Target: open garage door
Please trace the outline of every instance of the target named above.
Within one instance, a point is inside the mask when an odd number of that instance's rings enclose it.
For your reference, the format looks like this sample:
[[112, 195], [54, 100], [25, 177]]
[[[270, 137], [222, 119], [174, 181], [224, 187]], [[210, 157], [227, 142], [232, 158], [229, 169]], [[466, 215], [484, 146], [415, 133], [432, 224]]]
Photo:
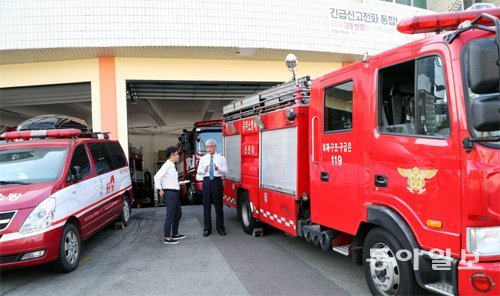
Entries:
[[29, 118], [44, 114], [60, 114], [67, 115], [83, 119], [91, 126], [91, 86], [89, 82], [77, 83], [33, 86], [6, 88], [0, 88], [0, 130], [6, 126], [15, 126], [19, 123]]
[[[153, 198], [152, 184], [144, 186], [147, 172], [152, 176], [165, 160], [160, 157], [160, 152], [169, 146], [174, 146], [179, 142], [178, 137], [182, 134], [184, 129], [192, 131], [196, 122], [217, 120], [222, 119], [222, 108], [229, 102], [255, 93], [277, 84], [273, 82], [246, 82], [180, 81], [127, 81], [127, 105], [129, 144], [129, 153], [133, 174], [132, 176], [135, 196], [138, 203], [150, 204]], [[222, 142], [219, 129], [219, 136], [201, 131], [199, 138], [210, 137], [221, 140], [219, 144], [222, 148]], [[199, 148], [194, 142], [192, 146]], [[186, 160], [186, 164], [194, 162]], [[160, 201], [156, 195], [156, 203]]]

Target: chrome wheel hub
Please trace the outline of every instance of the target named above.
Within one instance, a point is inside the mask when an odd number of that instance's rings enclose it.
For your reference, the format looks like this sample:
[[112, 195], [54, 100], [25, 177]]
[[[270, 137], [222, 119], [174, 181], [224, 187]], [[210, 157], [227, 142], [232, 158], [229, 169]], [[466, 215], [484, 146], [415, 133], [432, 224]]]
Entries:
[[242, 220], [244, 224], [244, 225], [248, 227], [250, 224], [250, 219], [251, 215], [250, 210], [247, 204], [247, 203], [244, 202], [242, 205], [241, 211], [242, 215]]
[[380, 242], [371, 247], [370, 254], [370, 271], [373, 282], [381, 294], [391, 296], [397, 293], [400, 283], [400, 271], [396, 257], [394, 253], [386, 244]]
[[66, 236], [64, 240], [64, 250], [66, 259], [70, 264], [74, 264], [77, 261], [79, 253], [79, 247], [77, 235], [72, 231], [71, 231], [66, 234]]
[[127, 222], [129, 220], [130, 216], [130, 210], [128, 202], [125, 199], [123, 202], [123, 209], [122, 207], [123, 213], [123, 217], [125, 222]]

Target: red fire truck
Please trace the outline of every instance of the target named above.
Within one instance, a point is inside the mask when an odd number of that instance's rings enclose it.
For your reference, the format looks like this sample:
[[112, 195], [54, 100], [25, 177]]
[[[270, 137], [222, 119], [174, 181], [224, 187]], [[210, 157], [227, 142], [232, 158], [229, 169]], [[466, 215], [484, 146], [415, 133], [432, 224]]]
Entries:
[[190, 182], [183, 186], [181, 186], [181, 195], [186, 203], [191, 204], [197, 203], [202, 190], [202, 178], [196, 174], [197, 167], [200, 159], [203, 155], [207, 153], [205, 146], [205, 141], [209, 139], [213, 139], [217, 141], [218, 145], [217, 150], [218, 154], [222, 152], [222, 143], [221, 124], [222, 120], [213, 120], [211, 121], [206, 121], [196, 122], [193, 129], [189, 131], [185, 129], [179, 138], [179, 142], [177, 146], [181, 152], [180, 161], [178, 166], [179, 176], [179, 180], [189, 180]]
[[325, 250], [333, 250], [345, 255], [352, 255], [354, 264], [362, 265], [370, 291], [376, 295], [414, 295], [428, 290], [444, 295], [471, 294], [500, 295], [500, 102], [499, 93], [500, 9], [420, 16], [404, 20], [398, 26], [399, 31], [406, 33], [439, 32], [434, 36], [422, 39], [368, 58], [311, 81], [308, 77], [280, 85], [225, 106], [223, 126], [224, 149], [229, 169], [225, 180], [224, 203], [236, 209], [244, 231], [250, 234], [259, 222], [271, 225], [293, 236], [302, 237]]

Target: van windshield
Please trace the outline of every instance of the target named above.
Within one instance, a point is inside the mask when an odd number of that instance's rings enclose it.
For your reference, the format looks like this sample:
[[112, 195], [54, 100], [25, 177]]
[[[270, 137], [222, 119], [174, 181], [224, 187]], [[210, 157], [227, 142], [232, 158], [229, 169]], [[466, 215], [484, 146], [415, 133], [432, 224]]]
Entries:
[[67, 148], [30, 148], [25, 149], [0, 150], [0, 186], [38, 184], [50, 182], [57, 180], [61, 173], [67, 152]]

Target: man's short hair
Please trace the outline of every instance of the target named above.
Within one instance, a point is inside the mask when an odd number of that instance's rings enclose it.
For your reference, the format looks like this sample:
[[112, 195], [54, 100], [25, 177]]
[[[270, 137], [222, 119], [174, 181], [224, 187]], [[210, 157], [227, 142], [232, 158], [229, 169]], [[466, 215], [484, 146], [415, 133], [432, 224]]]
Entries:
[[217, 146], [217, 144], [216, 140], [212, 139], [208, 139], [205, 143], [206, 146], [208, 146], [212, 145]]
[[167, 148], [166, 151], [166, 158], [169, 159], [171, 155], [177, 152], [178, 152], [176, 148], [176, 147], [171, 146]]

